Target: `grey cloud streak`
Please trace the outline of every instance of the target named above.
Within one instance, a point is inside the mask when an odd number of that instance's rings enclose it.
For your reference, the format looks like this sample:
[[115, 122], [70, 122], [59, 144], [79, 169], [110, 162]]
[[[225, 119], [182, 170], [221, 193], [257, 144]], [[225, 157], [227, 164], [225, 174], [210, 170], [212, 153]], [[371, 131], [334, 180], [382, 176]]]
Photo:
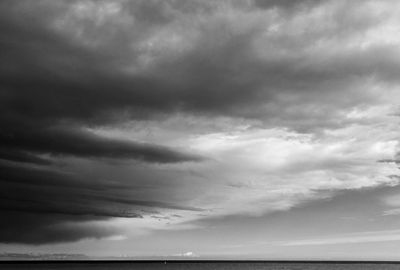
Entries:
[[[106, 138], [78, 130], [68, 129], [56, 129], [49, 128], [42, 131], [33, 131], [28, 134], [24, 132], [13, 132], [7, 131], [0, 134], [1, 142], [4, 148], [17, 151], [21, 149], [41, 154], [64, 155], [69, 155], [83, 157], [126, 158], [130, 158], [152, 162], [167, 163], [190, 161], [200, 161], [202, 158], [198, 156], [179, 152], [165, 147], [143, 143], [138, 143], [130, 141]], [[40, 162], [40, 160], [31, 160], [34, 162]]]
[[[64, 225], [73, 222], [105, 221], [111, 218], [142, 218], [143, 209], [173, 209], [191, 211], [203, 211], [201, 209], [152, 200], [130, 199], [128, 191], [136, 188], [128, 185], [92, 179], [83, 179], [79, 176], [69, 173], [64, 173], [40, 169], [31, 169], [12, 165], [0, 164], [0, 168], [2, 172], [0, 182], [0, 211], [9, 218], [0, 225], [0, 242], [11, 242], [36, 243], [74, 241], [80, 238], [93, 237], [97, 238], [114, 235], [119, 232], [115, 229], [105, 229], [99, 228], [91, 231], [89, 225], [84, 231], [80, 231], [80, 224]], [[46, 235], [51, 227], [49, 239], [44, 238], [37, 242], [33, 241], [42, 234]], [[17, 231], [21, 234], [14, 239], [10, 235], [10, 231]], [[58, 231], [58, 235], [51, 233], [53, 230]]]

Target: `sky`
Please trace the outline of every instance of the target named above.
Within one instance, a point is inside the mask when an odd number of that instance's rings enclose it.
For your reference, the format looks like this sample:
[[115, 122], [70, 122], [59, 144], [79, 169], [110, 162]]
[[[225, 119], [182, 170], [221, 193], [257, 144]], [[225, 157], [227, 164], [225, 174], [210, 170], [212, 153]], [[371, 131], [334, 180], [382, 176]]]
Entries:
[[400, 260], [400, 156], [399, 152], [400, 88], [400, 2], [388, 0], [295, 0], [187, 1], [119, 0], [101, 1], [3, 0], [0, 6], [0, 252], [37, 254], [58, 253], [104, 256], [261, 259], [380, 259]]

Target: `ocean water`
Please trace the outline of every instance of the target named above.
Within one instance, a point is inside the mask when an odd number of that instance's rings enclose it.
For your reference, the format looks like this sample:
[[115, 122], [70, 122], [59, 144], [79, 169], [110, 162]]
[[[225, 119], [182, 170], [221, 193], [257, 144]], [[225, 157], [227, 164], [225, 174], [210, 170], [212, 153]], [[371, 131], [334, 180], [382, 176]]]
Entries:
[[115, 270], [119, 269], [124, 270], [182, 270], [186, 269], [191, 270], [277, 270], [357, 270], [391, 270], [400, 269], [400, 264], [388, 263], [282, 263], [260, 262], [189, 262], [169, 263], [165, 264], [161, 262], [142, 263], [134, 262], [92, 262], [88, 263], [76, 262], [55, 263], [47, 262], [40, 262], [26, 263], [0, 263], [0, 270], [23, 270], [21, 269], [37, 270], [41, 269], [46, 270], [82, 270], [86, 269], [97, 270]]

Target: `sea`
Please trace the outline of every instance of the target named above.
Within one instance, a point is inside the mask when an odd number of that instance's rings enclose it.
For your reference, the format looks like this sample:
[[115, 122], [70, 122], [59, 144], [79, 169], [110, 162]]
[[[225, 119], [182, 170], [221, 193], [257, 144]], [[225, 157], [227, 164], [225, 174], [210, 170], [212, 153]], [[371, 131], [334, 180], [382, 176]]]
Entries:
[[400, 269], [400, 263], [394, 262], [242, 262], [165, 262], [161, 261], [157, 262], [132, 262], [126, 261], [100, 262], [51, 262], [36, 261], [32, 262], [0, 262], [0, 270], [22, 270], [22, 269], [37, 270], [41, 269], [46, 270], [84, 270], [88, 269], [95, 270], [115, 270], [119, 269], [124, 270], [193, 270], [280, 270], [367, 270], [391, 270]]

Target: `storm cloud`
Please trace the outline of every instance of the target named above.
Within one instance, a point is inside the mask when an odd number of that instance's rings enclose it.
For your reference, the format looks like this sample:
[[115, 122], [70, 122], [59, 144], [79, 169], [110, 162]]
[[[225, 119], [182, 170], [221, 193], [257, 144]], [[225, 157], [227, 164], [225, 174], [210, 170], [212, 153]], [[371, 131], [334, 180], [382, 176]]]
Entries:
[[[110, 224], [117, 219], [149, 219], [153, 216], [174, 217], [178, 227], [202, 216], [214, 218], [229, 215], [261, 215], [275, 211], [284, 211], [302, 202], [325, 198], [327, 189], [333, 197], [337, 191], [397, 184], [398, 167], [392, 162], [375, 162], [392, 159], [398, 151], [397, 110], [392, 101], [399, 97], [397, 89], [400, 69], [398, 41], [394, 36], [399, 24], [396, 14], [400, 7], [374, 1], [189, 1], [24, 1], [2, 1], [0, 8], [0, 190], [1, 213], [10, 218], [0, 226], [0, 242], [39, 244], [74, 241], [119, 235], [120, 229]], [[158, 229], [165, 225], [150, 224]]]
[[93, 221], [104, 221], [110, 218], [142, 218], [143, 211], [147, 209], [174, 209], [190, 211], [203, 211], [201, 209], [168, 203], [155, 201], [133, 199], [129, 197], [129, 190], [136, 188], [131, 185], [124, 185], [113, 182], [96, 179], [83, 179], [78, 175], [46, 169], [37, 169], [1, 164], [0, 168], [2, 172], [0, 182], [2, 188], [0, 192], [0, 209], [7, 217], [7, 221], [2, 223], [0, 239], [5, 242], [19, 242], [36, 243], [74, 241], [81, 238], [110, 236], [119, 233], [115, 228], [102, 229], [102, 226], [98, 226], [91, 230], [91, 225], [84, 225]]

